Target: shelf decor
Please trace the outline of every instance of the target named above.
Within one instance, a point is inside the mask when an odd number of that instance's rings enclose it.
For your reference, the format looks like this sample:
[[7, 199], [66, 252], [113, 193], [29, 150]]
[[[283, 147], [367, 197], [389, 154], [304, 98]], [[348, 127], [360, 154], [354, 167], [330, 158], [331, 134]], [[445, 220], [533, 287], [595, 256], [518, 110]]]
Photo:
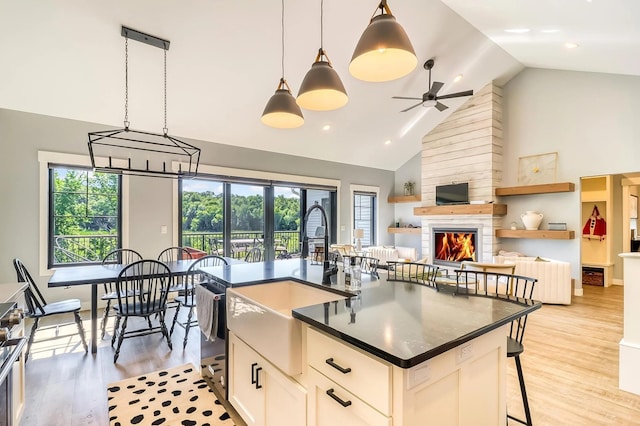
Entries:
[[406, 196], [410, 196], [414, 195], [414, 191], [415, 183], [412, 181], [408, 181], [404, 183], [404, 195]]
[[530, 185], [556, 182], [558, 152], [554, 152], [550, 153], [520, 157], [518, 163], [518, 185]]

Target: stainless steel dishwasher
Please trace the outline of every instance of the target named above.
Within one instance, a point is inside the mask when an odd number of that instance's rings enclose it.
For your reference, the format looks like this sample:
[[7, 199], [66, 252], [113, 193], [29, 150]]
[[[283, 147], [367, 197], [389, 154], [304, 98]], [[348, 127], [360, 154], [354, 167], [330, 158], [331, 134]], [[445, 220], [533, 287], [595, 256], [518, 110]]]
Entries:
[[226, 287], [212, 280], [201, 284], [201, 285], [211, 292], [220, 295], [220, 300], [217, 301], [218, 305], [217, 310], [217, 330], [215, 339], [207, 339], [203, 332], [200, 333], [201, 346], [201, 374], [207, 381], [210, 386], [214, 386], [225, 399], [228, 398], [227, 393], [226, 378], [227, 378], [226, 355], [227, 350], [226, 339], [227, 332], [226, 325], [226, 300], [225, 293]]

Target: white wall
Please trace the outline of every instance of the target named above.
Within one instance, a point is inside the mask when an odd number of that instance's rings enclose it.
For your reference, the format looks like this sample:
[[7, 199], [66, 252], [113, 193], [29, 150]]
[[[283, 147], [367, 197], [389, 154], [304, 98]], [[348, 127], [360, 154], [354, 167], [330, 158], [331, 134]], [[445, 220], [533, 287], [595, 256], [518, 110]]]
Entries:
[[511, 197], [503, 199], [508, 206], [508, 214], [504, 223], [520, 222], [520, 214], [527, 210], [537, 210], [545, 215], [542, 228], [550, 221], [567, 223], [568, 228], [576, 231], [576, 239], [567, 241], [504, 239], [503, 249], [520, 251], [532, 255], [541, 255], [571, 262], [572, 276], [577, 279], [576, 287], [581, 288], [580, 255], [580, 237], [581, 231], [579, 177], [640, 171], [640, 77], [538, 69], [526, 69], [504, 86], [504, 151], [503, 186], [517, 185], [517, 166], [519, 157], [558, 151], [558, 181], [570, 181], [576, 183], [576, 191], [572, 193]]
[[[4, 109], [0, 109], [0, 190], [3, 198], [0, 213], [0, 282], [15, 282], [16, 276], [11, 260], [16, 257], [23, 260], [48, 299], [55, 300], [72, 297], [80, 298], [86, 306], [90, 296], [89, 285], [70, 289], [47, 289], [47, 277], [38, 274], [39, 220], [39, 171], [38, 150], [88, 155], [87, 132], [107, 129], [102, 125]], [[322, 161], [227, 145], [190, 140], [186, 140], [202, 149], [201, 164], [278, 173], [336, 179], [340, 180], [341, 189], [338, 200], [339, 224], [349, 224], [351, 203], [349, 189], [350, 184], [379, 186], [381, 195], [392, 192], [393, 172], [332, 162]], [[132, 176], [130, 180], [130, 246], [146, 257], [155, 258], [162, 249], [173, 244], [174, 227], [173, 204], [173, 180]], [[391, 223], [394, 218], [393, 207], [381, 202], [379, 212], [380, 223]], [[336, 237], [336, 241], [349, 241], [350, 225]], [[380, 244], [390, 244], [394, 239], [386, 233], [380, 233]], [[162, 224], [168, 227], [167, 235], [159, 233]]]
[[[393, 192], [387, 195], [404, 195], [404, 182], [411, 181], [415, 182], [414, 190], [414, 194], [421, 194], [421, 153], [419, 152], [402, 166], [395, 173]], [[413, 208], [421, 205], [421, 203], [398, 203], [394, 205], [394, 217], [392, 221], [388, 223], [381, 223], [380, 229], [386, 233], [386, 228], [394, 225], [396, 221], [400, 221], [402, 226], [407, 224], [411, 224], [417, 226], [421, 226], [421, 218], [413, 214]], [[394, 245], [402, 247], [411, 247], [417, 249], [417, 259], [421, 259], [421, 236], [418, 234], [394, 234]], [[386, 195], [381, 194], [381, 202], [386, 203]]]

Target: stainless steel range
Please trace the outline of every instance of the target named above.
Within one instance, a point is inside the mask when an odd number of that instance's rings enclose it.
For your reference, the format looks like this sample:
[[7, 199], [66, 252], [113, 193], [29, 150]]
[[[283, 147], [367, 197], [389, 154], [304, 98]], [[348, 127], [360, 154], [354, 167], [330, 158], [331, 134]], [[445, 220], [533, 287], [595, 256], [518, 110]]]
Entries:
[[13, 376], [14, 364], [19, 358], [27, 339], [23, 337], [16, 337], [20, 334], [17, 333], [18, 327], [22, 321], [23, 315], [22, 311], [18, 309], [16, 303], [0, 303], [0, 425], [13, 425]]

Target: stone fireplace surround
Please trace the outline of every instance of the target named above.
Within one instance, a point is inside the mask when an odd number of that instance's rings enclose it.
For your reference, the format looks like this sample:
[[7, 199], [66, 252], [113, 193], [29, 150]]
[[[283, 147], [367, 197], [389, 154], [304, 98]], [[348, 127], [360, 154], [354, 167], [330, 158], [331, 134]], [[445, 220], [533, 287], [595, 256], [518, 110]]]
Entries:
[[[479, 202], [495, 202], [495, 188], [500, 187], [502, 183], [502, 89], [492, 83], [484, 87], [423, 138], [422, 146], [421, 179], [422, 202], [424, 206], [435, 206], [435, 186], [440, 185], [465, 182], [469, 182], [469, 200]], [[495, 236], [495, 230], [503, 227], [503, 216], [488, 214], [438, 214], [421, 216], [422, 234], [422, 255], [428, 258], [428, 262], [433, 264], [433, 228], [478, 228], [478, 240], [476, 244], [477, 261], [491, 262], [494, 254], [500, 250], [500, 242]]]

